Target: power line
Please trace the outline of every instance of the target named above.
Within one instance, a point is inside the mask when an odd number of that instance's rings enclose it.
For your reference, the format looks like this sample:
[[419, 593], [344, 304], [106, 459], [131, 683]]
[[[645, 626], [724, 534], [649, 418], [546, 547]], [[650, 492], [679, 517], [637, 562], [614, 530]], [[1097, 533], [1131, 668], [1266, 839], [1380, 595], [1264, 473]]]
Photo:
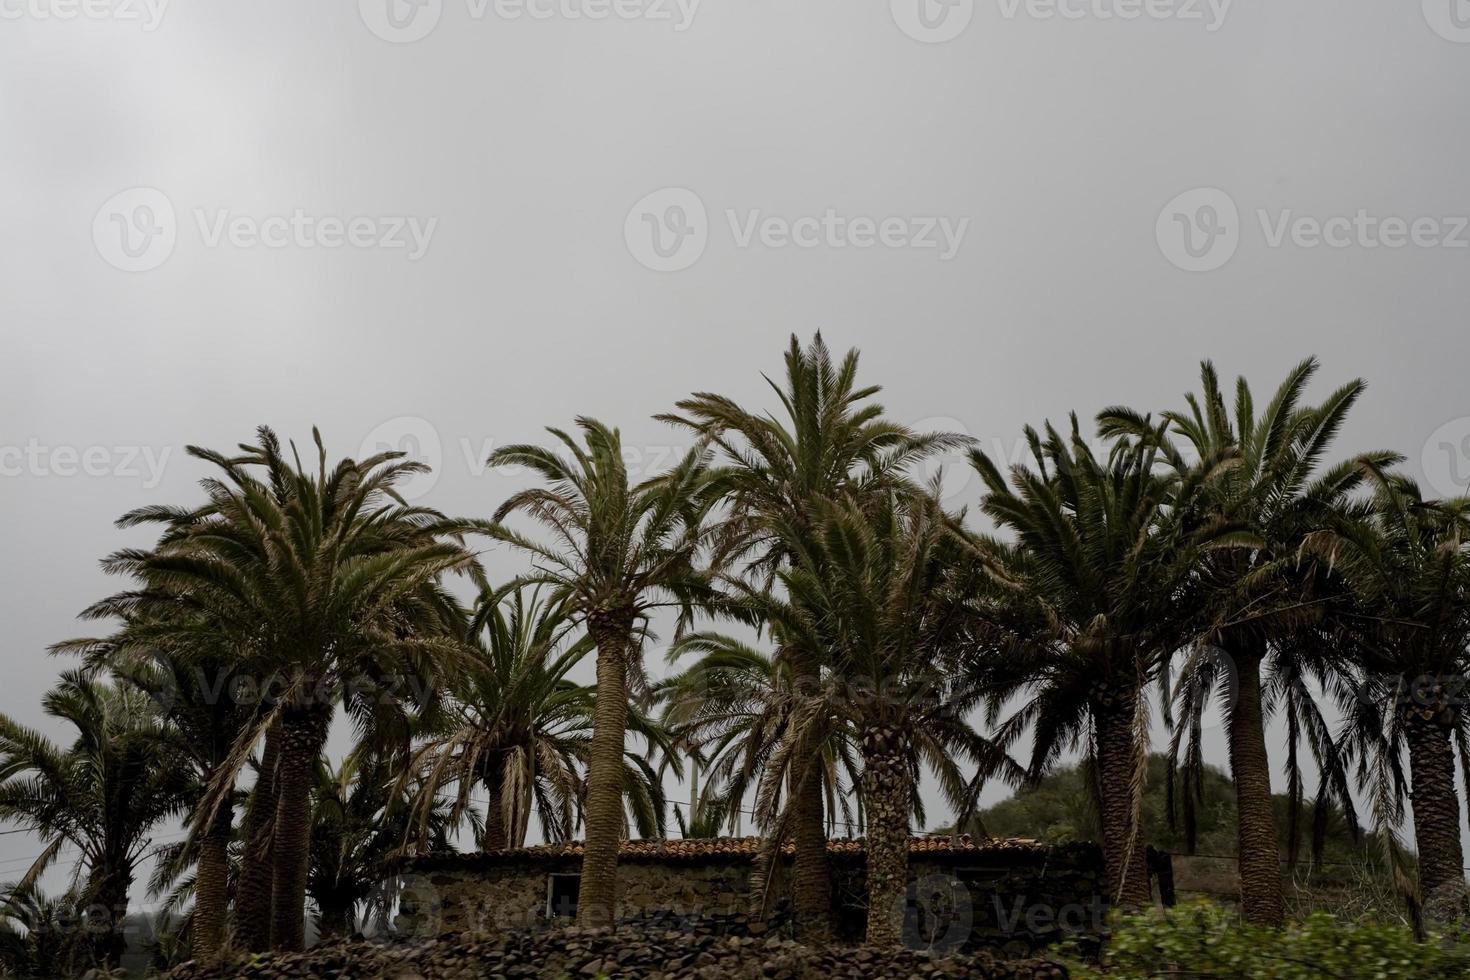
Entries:
[[[4, 873], [24, 865], [29, 865], [43, 855], [44, 851], [25, 857], [16, 857], [0, 859], [0, 874]], [[149, 843], [172, 843], [182, 839], [188, 835], [189, 831], [185, 830], [149, 838]], [[81, 849], [72, 844], [58, 850], [54, 857], [73, 856], [81, 853]], [[4, 833], [13, 833], [24, 832], [35, 833], [35, 831], [13, 830]]]

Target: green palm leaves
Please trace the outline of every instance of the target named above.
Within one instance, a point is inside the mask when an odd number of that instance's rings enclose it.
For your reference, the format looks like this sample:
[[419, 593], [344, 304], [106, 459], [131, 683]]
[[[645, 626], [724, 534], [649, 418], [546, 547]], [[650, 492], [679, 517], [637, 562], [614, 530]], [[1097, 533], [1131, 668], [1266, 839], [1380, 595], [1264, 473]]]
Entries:
[[[694, 442], [667, 473], [634, 479], [619, 430], [589, 417], [489, 458], [533, 478], [483, 520], [458, 520], [406, 502], [396, 488], [423, 467], [392, 452], [331, 463], [319, 435], [307, 460], [267, 428], [233, 454], [189, 449], [210, 471], [195, 507], [142, 507], [119, 522], [159, 532], [152, 547], [121, 550], [104, 561], [129, 587], [85, 611], [113, 632], [56, 647], [85, 657], [47, 704], [81, 733], [66, 749], [8, 721], [0, 726], [0, 816], [42, 832], [49, 846], [30, 878], [70, 844], [88, 893], [124, 896], [149, 827], [174, 812], [187, 813], [189, 835], [157, 878], [196, 895], [191, 934], [199, 956], [218, 954], [228, 934], [250, 948], [299, 948], [308, 893], [327, 929], [346, 930], [389, 854], [445, 845], [467, 827], [483, 849], [586, 834], [580, 917], [590, 925], [615, 921], [618, 841], [666, 832], [662, 773], [693, 763], [687, 832], [735, 826], [749, 812], [770, 843], [794, 841], [791, 893], [799, 933], [820, 942], [831, 934], [826, 834], [841, 820], [868, 834], [868, 939], [899, 942], [910, 827], [926, 819], [917, 780], [927, 774], [962, 821], [989, 780], [1037, 780], [1069, 756], [1082, 754], [1098, 815], [1111, 898], [1135, 906], [1150, 900], [1138, 820], [1155, 682], [1188, 785], [1198, 782], [1204, 710], [1222, 702], [1238, 805], [1243, 908], [1254, 922], [1280, 922], [1282, 905], [1265, 729], [1274, 716], [1287, 727], [1286, 780], [1293, 805], [1305, 794], [1298, 744], [1306, 742], [1320, 769], [1319, 803], [1366, 786], [1382, 826], [1398, 822], [1411, 785], [1423, 900], [1433, 903], [1462, 883], [1455, 765], [1470, 757], [1470, 728], [1456, 696], [1470, 638], [1469, 502], [1424, 500], [1387, 451], [1335, 463], [1327, 458], [1364, 386], [1357, 380], [1309, 401], [1316, 361], [1301, 362], [1262, 405], [1242, 379], [1229, 391], [1208, 362], [1181, 407], [1154, 415], [1111, 407], [1086, 437], [1078, 424], [1025, 431], [1029, 460], [1006, 470], [977, 450], [970, 461], [984, 483], [977, 515], [947, 512], [915, 466], [971, 440], [895, 423], [859, 379], [856, 351], [836, 358], [820, 338], [789, 344], [769, 412], [702, 391], [663, 415]], [[683, 672], [650, 691], [641, 658], [666, 616]], [[510, 548], [527, 562], [509, 582], [492, 589], [467, 538]], [[323, 767], [327, 731], [345, 714], [358, 744], [340, 768]], [[45, 913], [26, 887], [12, 896], [19, 917]], [[1333, 731], [1323, 701], [1347, 709], [1346, 734]], [[580, 675], [595, 652], [595, 685]], [[160, 744], [177, 764], [158, 766]]]
[[[543, 837], [554, 842], [570, 838], [579, 826], [585, 782], [582, 776], [593, 730], [594, 689], [569, 676], [594, 648], [563, 604], [549, 603], [528, 587], [503, 596], [486, 595], [470, 620], [475, 656], [451, 683], [443, 720], [424, 730], [403, 778], [420, 778], [415, 831], [421, 838], [427, 829], [426, 820], [443, 799], [451, 801], [450, 822], [478, 815], [475, 791], [483, 792], [484, 813], [478, 841], [484, 851], [524, 846], [533, 813]], [[664, 828], [663, 789], [642, 757], [626, 751], [624, 770], [625, 796], [636, 828], [642, 836], [657, 836]], [[629, 728], [656, 746], [665, 746], [661, 733], [635, 709], [630, 712]]]
[[587, 839], [579, 904], [579, 920], [590, 925], [609, 925], [614, 917], [617, 849], [623, 828], [623, 797], [631, 785], [624, 767], [625, 737], [629, 722], [629, 670], [637, 667], [653, 609], [675, 606], [681, 630], [691, 620], [697, 605], [714, 598], [710, 574], [698, 565], [711, 498], [705, 491], [705, 450], [692, 449], [669, 473], [630, 485], [619, 433], [590, 418], [578, 419], [582, 443], [560, 430], [549, 430], [569, 457], [536, 445], [508, 446], [491, 456], [491, 465], [521, 464], [540, 477], [544, 483], [513, 496], [496, 511], [496, 522], [515, 512], [530, 517], [550, 533], [553, 542], [546, 545], [497, 523], [482, 527], [491, 536], [513, 545], [531, 556], [535, 570], [518, 577], [507, 589], [530, 584], [548, 588], [549, 598], [584, 626], [597, 649], [597, 676], [586, 800]]
[[1425, 501], [1414, 481], [1364, 461], [1362, 471], [1372, 494], [1370, 500], [1336, 514], [1328, 526], [1309, 536], [1304, 544], [1346, 582], [1350, 604], [1333, 617], [1329, 635], [1350, 652], [1358, 686], [1339, 685], [1340, 702], [1349, 720], [1348, 751], [1358, 760], [1360, 780], [1366, 785], [1386, 848], [1396, 857], [1398, 848], [1392, 830], [1401, 820], [1405, 785], [1400, 760], [1407, 750], [1414, 827], [1419, 859], [1417, 898], [1438, 916], [1458, 916], [1467, 908], [1461, 839], [1462, 808], [1455, 776], [1456, 754], [1463, 768], [1470, 762], [1470, 731], [1462, 705], [1470, 633], [1470, 552], [1465, 547], [1470, 524], [1470, 500]]
[[260, 935], [267, 931], [254, 919], [269, 918], [275, 946], [290, 949], [302, 945], [311, 781], [338, 701], [363, 725], [388, 726], [407, 709], [422, 708], [448, 667], [466, 657], [461, 608], [443, 584], [447, 574], [464, 573], [481, 582], [476, 558], [459, 540], [467, 525], [407, 504], [395, 494], [395, 483], [422, 468], [395, 452], [328, 465], [325, 447], [315, 432], [316, 466], [305, 467], [293, 447], [289, 457], [273, 432], [262, 428], [256, 445], [242, 445], [237, 457], [191, 446], [190, 454], [220, 471], [201, 482], [207, 503], [195, 509], [148, 507], [123, 516], [121, 526], [161, 524], [162, 534], [154, 549], [119, 551], [103, 564], [108, 571], [132, 576], [139, 585], [88, 610], [93, 617], [123, 616], [129, 625], [109, 643], [114, 653], [158, 651], [187, 660], [203, 650], [229, 658], [260, 692], [253, 716], [211, 778], [211, 791], [195, 812], [200, 823], [227, 797], [260, 737], [273, 725], [281, 726], [280, 758], [275, 770], [261, 775], [266, 824], [275, 827], [270, 855], [251, 847], [246, 864], [272, 861], [272, 909], [246, 909], [244, 930]]
[[1195, 569], [1201, 584], [1198, 641], [1185, 659], [1174, 694], [1180, 717], [1170, 753], [1176, 759], [1183, 743], [1186, 762], [1182, 802], [1187, 837], [1193, 841], [1194, 813], [1202, 777], [1201, 714], [1217, 692], [1226, 713], [1232, 770], [1237, 792], [1243, 909], [1248, 919], [1262, 925], [1280, 925], [1285, 913], [1264, 722], [1277, 709], [1286, 716], [1292, 742], [1285, 758], [1293, 818], [1290, 855], [1297, 851], [1296, 815], [1301, 810], [1303, 787], [1296, 747], [1305, 734], [1322, 774], [1319, 806], [1336, 794], [1351, 813], [1346, 775], [1328, 722], [1308, 686], [1330, 684], [1343, 665], [1310, 638], [1315, 623], [1322, 621], [1326, 583], [1322, 569], [1303, 559], [1305, 538], [1341, 512], [1361, 483], [1362, 465], [1391, 465], [1397, 458], [1389, 453], [1371, 454], [1323, 469], [1325, 455], [1366, 385], [1359, 379], [1339, 387], [1318, 405], [1305, 404], [1306, 387], [1318, 369], [1312, 358], [1293, 367], [1257, 416], [1250, 386], [1243, 377], [1236, 382], [1232, 408], [1211, 363], [1202, 364], [1200, 393], [1185, 395], [1187, 411], [1164, 411], [1165, 428], [1154, 428], [1128, 409], [1109, 409], [1101, 415], [1101, 431], [1127, 445], [1155, 444], [1181, 476], [1194, 458], [1230, 458], [1233, 462], [1205, 486], [1196, 503], [1202, 517], [1236, 522], [1248, 535], [1237, 548], [1202, 553]]
[[[786, 353], [784, 385], [767, 379], [780, 404], [780, 415], [754, 412], [719, 394], [701, 393], [678, 403], [679, 413], [663, 417], [709, 441], [716, 454], [707, 483], [709, 497], [721, 504], [717, 519], [711, 523], [712, 562], [740, 594], [771, 594], [783, 572], [800, 566], [813, 546], [822, 507], [854, 505], [861, 509], [887, 494], [922, 495], [924, 490], [909, 477], [910, 467], [928, 456], [967, 443], [960, 435], [916, 433], [890, 420], [873, 398], [881, 389], [857, 384], [858, 354], [853, 350], [836, 362], [819, 334], [805, 349], [793, 335]], [[826, 862], [825, 833], [833, 811], [832, 744], [799, 740], [783, 742], [773, 761], [789, 783], [785, 815], [769, 810], [781, 796], [769, 791], [759, 819], [778, 834], [790, 829], [796, 841], [794, 901], [799, 932], [819, 942], [828, 934], [831, 884]], [[794, 686], [811, 691], [822, 685], [826, 648], [779, 637]], [[740, 602], [719, 606], [716, 610], [759, 625], [763, 612]], [[801, 723], [789, 731], [814, 731]]]
[[122, 950], [122, 923], [137, 868], [151, 845], [154, 826], [184, 809], [190, 791], [190, 773], [174, 764], [180, 746], [146, 694], [130, 686], [100, 682], [69, 670], [42, 702], [45, 714], [65, 722], [75, 732], [71, 745], [63, 747], [6, 716], [0, 716], [0, 820], [14, 822], [37, 833], [46, 845], [18, 884], [21, 892], [32, 889], [65, 848], [78, 852], [72, 881], [77, 906], [87, 909], [89, 934], [99, 938], [95, 954], [115, 965]]
[[994, 716], [1015, 696], [1022, 705], [998, 725], [996, 739], [1007, 748], [1029, 731], [1032, 738], [1028, 775], [1038, 779], [1067, 751], [1081, 746], [1094, 763], [1110, 891], [1116, 900], [1137, 906], [1147, 902], [1148, 887], [1142, 843], [1136, 839], [1148, 724], [1144, 688], [1189, 634], [1200, 585], [1193, 573], [1200, 556], [1212, 550], [1242, 547], [1252, 540], [1247, 528], [1201, 508], [1200, 497], [1234, 464], [1227, 454], [1212, 454], [1178, 470], [1165, 466], [1155, 438], [1117, 445], [1102, 459], [1082, 439], [1075, 416], [1068, 437], [1048, 425], [1044, 436], [1028, 429], [1033, 464], [1014, 467], [1009, 481], [988, 457], [976, 451], [971, 460], [987, 486], [981, 510], [1014, 537], [1009, 541], [982, 540], [979, 551], [1000, 591], [988, 637], [974, 666]]

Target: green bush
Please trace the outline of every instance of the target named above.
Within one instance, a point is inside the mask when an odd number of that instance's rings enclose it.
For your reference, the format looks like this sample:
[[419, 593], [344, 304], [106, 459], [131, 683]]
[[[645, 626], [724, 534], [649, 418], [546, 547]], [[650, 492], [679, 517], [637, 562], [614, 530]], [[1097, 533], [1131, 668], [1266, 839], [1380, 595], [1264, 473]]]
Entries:
[[1233, 913], [1207, 901], [1116, 919], [1100, 964], [1072, 963], [1074, 977], [1138, 980], [1145, 978], [1225, 978], [1245, 980], [1300, 980], [1326, 978], [1393, 980], [1397, 978], [1470, 978], [1470, 949], [1461, 935], [1439, 934], [1420, 944], [1404, 926], [1377, 922], [1344, 922], [1324, 913], [1315, 913], [1280, 930], [1247, 926]]

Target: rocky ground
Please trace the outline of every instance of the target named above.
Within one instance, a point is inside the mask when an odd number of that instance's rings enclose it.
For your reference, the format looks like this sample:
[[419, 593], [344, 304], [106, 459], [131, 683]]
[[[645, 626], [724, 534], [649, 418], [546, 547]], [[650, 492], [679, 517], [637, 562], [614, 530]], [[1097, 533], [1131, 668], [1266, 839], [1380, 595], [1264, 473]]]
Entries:
[[568, 928], [559, 930], [475, 938], [450, 934], [428, 942], [389, 944], [360, 941], [336, 942], [299, 954], [259, 956], [208, 966], [188, 963], [169, 974], [169, 980], [202, 980], [298, 978], [385, 978], [389, 980], [467, 980], [471, 978], [635, 978], [651, 980], [750, 978], [776, 980], [871, 980], [962, 977], [1007, 980], [1064, 980], [1068, 974], [1062, 966], [1039, 960], [1003, 960], [986, 953], [942, 955], [906, 950], [882, 951], [866, 947], [815, 949], [782, 939], [699, 936], [683, 933], [647, 934]]

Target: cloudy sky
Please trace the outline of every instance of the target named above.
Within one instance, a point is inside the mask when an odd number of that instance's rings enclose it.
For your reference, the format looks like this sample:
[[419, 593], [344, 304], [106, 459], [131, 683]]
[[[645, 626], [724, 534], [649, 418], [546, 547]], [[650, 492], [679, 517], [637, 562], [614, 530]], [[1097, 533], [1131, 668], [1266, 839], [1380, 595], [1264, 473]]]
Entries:
[[[145, 502], [191, 502], [201, 470], [183, 446], [232, 447], [263, 423], [304, 441], [318, 424], [335, 456], [400, 445], [437, 464], [420, 498], [451, 513], [486, 515], [518, 482], [483, 470], [487, 451], [586, 413], [621, 426], [638, 467], [657, 468], [682, 441], [649, 417], [691, 390], [719, 391], [759, 405], [788, 335], [822, 330], [834, 348], [858, 347], [893, 416], [925, 427], [961, 429], [1008, 455], [1023, 424], [1121, 402], [1151, 409], [1175, 404], [1205, 357], [1267, 389], [1307, 353], [1323, 358], [1323, 387], [1360, 375], [1372, 383], [1340, 448], [1397, 447], [1438, 493], [1462, 491], [1470, 474], [1470, 401], [1465, 391], [1470, 136], [1463, 124], [1470, 81], [1470, 1], [1188, 0], [360, 0], [167, 3], [163, 0], [0, 0], [0, 319], [7, 384], [0, 388], [0, 497], [6, 650], [0, 709], [31, 724], [59, 666], [45, 646], [85, 631], [75, 613], [114, 586], [96, 568], [101, 554], [148, 539], [112, 528], [116, 516]], [[35, 842], [0, 836], [0, 880], [20, 872]], [[952, 473], [952, 503], [971, 501], [977, 485]], [[487, 559], [498, 576], [518, 566], [498, 552]]]

